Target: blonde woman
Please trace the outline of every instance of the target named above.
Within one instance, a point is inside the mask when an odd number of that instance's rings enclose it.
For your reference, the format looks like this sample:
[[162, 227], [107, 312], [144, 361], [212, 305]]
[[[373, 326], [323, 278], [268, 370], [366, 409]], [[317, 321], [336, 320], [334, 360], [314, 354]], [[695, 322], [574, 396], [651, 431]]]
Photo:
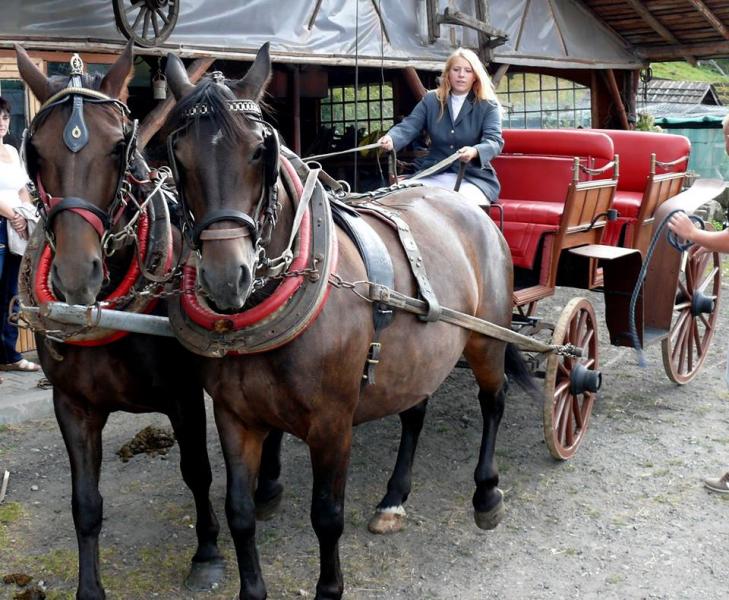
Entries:
[[[454, 153], [459, 152], [459, 160], [468, 164], [460, 190], [463, 195], [480, 205], [487, 205], [498, 198], [500, 187], [495, 173], [490, 164], [491, 159], [499, 154], [503, 146], [501, 122], [501, 108], [488, 75], [476, 54], [468, 49], [459, 48], [450, 55], [445, 64], [438, 88], [427, 93], [406, 118], [377, 141], [384, 150], [400, 150], [416, 138], [424, 128], [432, 139], [428, 155], [415, 163], [418, 170], [426, 169]], [[438, 173], [419, 180], [424, 183], [453, 190], [460, 164], [456, 161]]]

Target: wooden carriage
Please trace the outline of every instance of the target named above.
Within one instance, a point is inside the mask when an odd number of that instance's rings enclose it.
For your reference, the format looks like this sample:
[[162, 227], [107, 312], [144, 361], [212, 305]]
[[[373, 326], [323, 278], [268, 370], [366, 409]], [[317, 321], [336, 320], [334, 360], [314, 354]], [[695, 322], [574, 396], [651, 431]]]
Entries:
[[[514, 328], [531, 336], [551, 332], [553, 344], [571, 343], [583, 348], [583, 357], [576, 360], [553, 355], [533, 356], [534, 371], [545, 379], [544, 432], [552, 456], [561, 459], [571, 458], [584, 437], [600, 381], [596, 314], [587, 298], [575, 298], [569, 303], [556, 323], [547, 323], [535, 317], [538, 302], [554, 294], [557, 285], [603, 292], [606, 320], [612, 345], [641, 347], [661, 341], [665, 371], [671, 380], [682, 385], [694, 379], [705, 360], [715, 327], [720, 289], [719, 256], [715, 253], [695, 256], [695, 249], [680, 253], [670, 246], [663, 235], [655, 240], [655, 247], [649, 249], [652, 235], [675, 209], [691, 213], [721, 192], [724, 182], [700, 180], [688, 190], [682, 191], [690, 149], [689, 141], [682, 136], [632, 131], [602, 130], [506, 130], [504, 152], [492, 162], [502, 184], [501, 197], [489, 214], [501, 223], [515, 265]], [[651, 298], [650, 308], [643, 298]]]

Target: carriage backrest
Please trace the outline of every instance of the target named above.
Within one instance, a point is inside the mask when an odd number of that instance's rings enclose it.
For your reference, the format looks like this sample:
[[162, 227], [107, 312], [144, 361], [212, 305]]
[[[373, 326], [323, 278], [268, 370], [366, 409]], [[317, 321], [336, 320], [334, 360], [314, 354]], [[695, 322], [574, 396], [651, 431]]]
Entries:
[[685, 157], [685, 160], [681, 161], [671, 168], [665, 169], [658, 165], [655, 170], [657, 174], [668, 172], [686, 172], [691, 146], [690, 141], [685, 136], [663, 133], [636, 131], [614, 130], [594, 130], [609, 136], [613, 143], [616, 152], [620, 157], [620, 176], [618, 182], [618, 191], [644, 192], [650, 174], [651, 154], [655, 153], [657, 162], [672, 162]]
[[[500, 198], [534, 201], [564, 202], [570, 182], [574, 179], [574, 158], [578, 158], [581, 165], [589, 167], [596, 165], [603, 165], [613, 160], [613, 145], [608, 135], [584, 130], [524, 130], [508, 129], [503, 131], [503, 137], [505, 142], [502, 154], [492, 160], [492, 165], [496, 171], [501, 185]], [[583, 173], [578, 173], [579, 180], [583, 180], [591, 178]], [[602, 177], [609, 177], [611, 173], [607, 171]]]

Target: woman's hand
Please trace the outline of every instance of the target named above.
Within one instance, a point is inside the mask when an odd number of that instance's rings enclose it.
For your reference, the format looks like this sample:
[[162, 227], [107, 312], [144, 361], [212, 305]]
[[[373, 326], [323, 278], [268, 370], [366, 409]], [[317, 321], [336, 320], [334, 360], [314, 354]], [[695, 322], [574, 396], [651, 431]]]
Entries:
[[478, 152], [475, 147], [469, 146], [464, 146], [458, 150], [459, 156], [459, 161], [467, 163], [474, 159], [478, 157]]
[[22, 239], [27, 239], [27, 222], [25, 218], [19, 213], [14, 213], [13, 217], [7, 219], [15, 231], [19, 234]]
[[392, 138], [387, 134], [378, 139], [378, 143], [383, 150], [388, 151], [392, 151], [394, 147]]

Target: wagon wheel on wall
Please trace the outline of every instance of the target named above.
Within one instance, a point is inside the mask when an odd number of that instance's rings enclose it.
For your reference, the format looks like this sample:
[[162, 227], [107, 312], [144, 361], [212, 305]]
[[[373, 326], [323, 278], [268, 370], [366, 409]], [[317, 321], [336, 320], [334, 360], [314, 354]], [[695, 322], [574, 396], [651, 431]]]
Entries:
[[117, 26], [124, 36], [141, 46], [150, 47], [157, 45], [165, 41], [171, 34], [176, 24], [179, 12], [180, 0], [113, 0], [113, 7]]
[[595, 312], [589, 301], [584, 298], [573, 298], [562, 311], [553, 333], [552, 344], [572, 344], [582, 349], [582, 357], [572, 358], [551, 353], [547, 358], [545, 380], [545, 398], [543, 418], [545, 440], [552, 456], [558, 460], [571, 459], [586, 434], [593, 406], [601, 381], [601, 375], [598, 369], [598, 344]]
[[687, 252], [685, 269], [679, 273], [679, 277], [669, 335], [662, 340], [662, 351], [664, 368], [669, 378], [675, 383], [684, 384], [692, 380], [700, 369], [707, 355], [716, 325], [721, 284], [720, 258], [718, 253], [698, 253], [698, 246], [693, 246]]

